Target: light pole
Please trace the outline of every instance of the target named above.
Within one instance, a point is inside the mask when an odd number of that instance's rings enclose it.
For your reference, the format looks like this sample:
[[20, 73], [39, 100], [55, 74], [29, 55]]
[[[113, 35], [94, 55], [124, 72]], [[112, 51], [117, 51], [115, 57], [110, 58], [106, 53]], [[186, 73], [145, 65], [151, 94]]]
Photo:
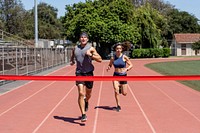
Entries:
[[37, 6], [37, 0], [34, 0], [34, 4], [35, 14], [35, 47], [38, 47], [38, 19]]

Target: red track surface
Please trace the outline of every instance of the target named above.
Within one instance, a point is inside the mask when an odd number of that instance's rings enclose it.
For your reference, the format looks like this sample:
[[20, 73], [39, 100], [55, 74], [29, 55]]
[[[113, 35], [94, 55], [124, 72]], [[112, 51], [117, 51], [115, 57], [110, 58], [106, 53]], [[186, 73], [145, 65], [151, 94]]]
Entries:
[[[87, 113], [88, 118], [87, 122], [83, 123], [80, 122], [80, 113], [77, 102], [77, 89], [74, 81], [32, 81], [11, 91], [0, 95], [0, 132], [5, 133], [83, 133], [153, 133], [200, 133], [200, 93], [175, 81], [129, 81], [128, 95], [126, 97], [122, 96], [120, 98], [122, 108], [122, 112], [117, 112], [113, 109], [116, 105], [114, 97], [114, 93], [111, 81], [96, 81], [94, 85], [92, 96], [89, 103], [89, 110]], [[134, 68], [127, 74], [140, 76], [145, 75], [155, 76], [159, 74], [143, 66], [147, 63], [165, 61], [184, 60], [183, 58], [179, 59], [152, 59], [132, 60]], [[96, 68], [95, 73], [96, 76], [107, 76], [112, 75], [113, 70], [106, 72], [106, 68], [109, 62], [105, 61], [102, 64], [94, 63]], [[73, 76], [74, 74], [75, 66], [67, 66], [50, 74], [51, 75]]]

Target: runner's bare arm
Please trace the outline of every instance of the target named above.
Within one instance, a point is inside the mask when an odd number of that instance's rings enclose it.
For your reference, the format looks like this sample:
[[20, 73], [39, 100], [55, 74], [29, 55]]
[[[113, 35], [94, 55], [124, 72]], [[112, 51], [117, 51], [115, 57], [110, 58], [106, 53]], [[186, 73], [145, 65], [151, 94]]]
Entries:
[[74, 50], [73, 48], [70, 60], [70, 65], [74, 65], [75, 63], [75, 58], [74, 60], [75, 57], [74, 52], [75, 48]]
[[99, 55], [94, 47], [91, 47], [87, 52], [86, 54], [96, 61], [98, 62], [102, 62], [102, 59], [100, 55]]
[[109, 64], [106, 70], [108, 70], [106, 71], [110, 70], [111, 66], [112, 67], [114, 59], [113, 58], [112, 56], [109, 63]]
[[126, 63], [128, 64], [128, 68], [127, 66], [126, 70], [127, 71], [131, 70], [133, 66], [129, 58], [130, 57], [125, 56], [124, 59], [125, 57]]

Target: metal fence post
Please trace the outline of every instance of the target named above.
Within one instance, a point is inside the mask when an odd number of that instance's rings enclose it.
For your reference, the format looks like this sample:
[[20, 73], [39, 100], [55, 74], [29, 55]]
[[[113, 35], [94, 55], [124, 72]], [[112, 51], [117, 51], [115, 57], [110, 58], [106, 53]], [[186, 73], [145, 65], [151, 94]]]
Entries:
[[25, 52], [26, 50], [25, 54], [26, 58], [25, 56], [26, 62], [26, 74], [27, 76], [29, 72], [28, 69], [28, 50], [26, 45], [26, 49]]
[[16, 73], [14, 74], [18, 75], [18, 53], [17, 49], [18, 51], [17, 47], [15, 51], [17, 52], [15, 53], [16, 59], [15, 57], [16, 61], [16, 67], [15, 65], [16, 69]]
[[36, 52], [36, 48], [34, 48], [34, 62], [35, 70], [34, 71], [38, 70], [37, 69], [37, 64], [36, 66], [37, 60], [36, 62], [37, 58], [36, 60], [37, 57]]
[[2, 66], [3, 76], [4, 74], [4, 69], [5, 71], [4, 65], [5, 67], [5, 61], [4, 63], [5, 59], [4, 52], [4, 47], [2, 47]]

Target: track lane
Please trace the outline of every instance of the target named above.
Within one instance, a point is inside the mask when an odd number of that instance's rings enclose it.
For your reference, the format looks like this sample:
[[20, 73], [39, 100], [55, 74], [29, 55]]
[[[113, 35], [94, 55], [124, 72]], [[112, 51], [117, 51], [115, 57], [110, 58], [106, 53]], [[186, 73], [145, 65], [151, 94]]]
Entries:
[[[155, 129], [156, 132], [177, 132], [175, 133], [190, 132], [196, 133], [200, 132], [199, 113], [200, 106], [198, 102], [200, 99], [199, 92], [195, 91], [190, 88], [179, 83], [174, 81], [145, 81], [147, 82], [141, 81], [142, 82], [138, 81], [139, 82], [133, 81], [135, 82], [131, 82], [131, 83], [133, 87], [133, 91], [142, 106], [142, 107], [150, 121]], [[142, 75], [145, 73], [149, 75], [161, 75], [147, 68], [143, 71], [140, 73], [139, 69], [147, 63], [152, 61], [144, 60], [139, 60], [134, 63], [141, 64], [136, 67], [134, 71], [134, 75]], [[154, 62], [159, 62], [159, 60], [154, 60]]]
[[[64, 99], [57, 108], [53, 111], [42, 125], [37, 131], [37, 133], [50, 132], [64, 132], [62, 131], [68, 132], [79, 133], [80, 131], [83, 133], [93, 132], [95, 129], [95, 120], [98, 118], [96, 118], [98, 115], [98, 111], [94, 109], [95, 107], [98, 103], [99, 96], [101, 95], [101, 86], [102, 82], [100, 81], [95, 81], [94, 83], [94, 87], [92, 92], [92, 96], [89, 102], [89, 109], [87, 113], [88, 120], [86, 121], [88, 122], [82, 123], [80, 120], [80, 112], [77, 101], [78, 95], [77, 87], [75, 87], [71, 94]], [[103, 65], [101, 65], [101, 69], [99, 70], [95, 69], [94, 75], [102, 75], [103, 73]], [[97, 63], [93, 63], [97, 65], [99, 64]], [[71, 83], [75, 84], [75, 82], [73, 82]]]
[[[125, 97], [121, 97], [122, 112], [118, 112], [114, 111], [115, 102], [113, 89], [111, 81], [103, 81], [105, 82], [97, 81], [95, 82], [88, 113], [88, 121], [84, 124], [80, 122], [80, 113], [77, 102], [77, 89], [73, 88], [75, 82], [57, 81], [42, 91], [39, 92], [27, 100], [24, 99], [32, 95], [39, 90], [42, 85], [46, 85], [46, 82], [37, 81], [37, 84], [27, 84], [15, 90], [0, 96], [0, 103], [1, 107], [0, 111], [3, 112], [10, 107], [11, 107], [24, 100], [20, 105], [13, 108], [7, 112], [0, 116], [0, 130], [4, 132], [14, 133], [15, 131], [22, 132], [32, 132], [34, 131], [38, 133], [49, 132], [68, 132], [99, 133], [107, 131], [111, 133], [116, 132], [120, 133], [124, 132], [147, 133], [156, 132], [160, 133], [167, 132], [174, 132], [178, 133], [187, 132], [197, 133], [200, 132], [199, 111], [200, 107], [198, 102], [200, 97], [199, 92], [193, 90], [175, 81], [129, 81], [129, 86], [128, 95]], [[144, 67], [145, 63], [164, 61], [159, 59], [151, 60], [143, 59], [145, 60], [132, 60], [134, 67], [129, 73], [129, 75], [159, 75], [159, 74], [149, 69]], [[95, 75], [102, 75], [104, 66], [105, 66], [109, 63], [105, 61], [100, 65], [95, 63], [96, 68]], [[74, 75], [74, 67], [71, 66], [59, 71], [55, 75], [66, 73], [66, 71], [73, 70], [69, 75]], [[103, 74], [108, 75], [112, 75], [112, 71]], [[172, 59], [172, 61], [177, 60], [181, 60], [179, 59]], [[170, 59], [165, 60], [170, 62]], [[35, 90], [30, 88], [31, 87], [35, 88]]]

